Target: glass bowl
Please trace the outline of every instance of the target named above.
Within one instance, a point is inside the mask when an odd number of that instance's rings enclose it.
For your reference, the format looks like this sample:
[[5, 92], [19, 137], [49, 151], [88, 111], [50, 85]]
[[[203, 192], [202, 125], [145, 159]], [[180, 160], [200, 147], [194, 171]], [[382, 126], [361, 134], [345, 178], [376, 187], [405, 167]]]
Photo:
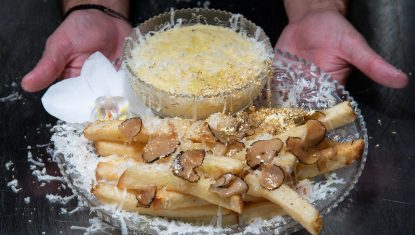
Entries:
[[[132, 87], [135, 92], [153, 112], [160, 116], [192, 118], [195, 119], [203, 119], [216, 112], [233, 113], [240, 111], [251, 105], [253, 101], [260, 93], [270, 75], [271, 70], [272, 46], [268, 38], [262, 29], [240, 15], [218, 10], [196, 8], [192, 9], [173, 10], [154, 17], [144, 22], [134, 29], [131, 35], [125, 42], [124, 49], [123, 67], [126, 72], [127, 77]], [[233, 89], [224, 89], [224, 91], [216, 94], [202, 95], [176, 94], [162, 90], [145, 82], [134, 72], [130, 61], [133, 59], [132, 51], [143, 39], [147, 35], [151, 35], [159, 31], [168, 30], [179, 24], [181, 26], [187, 26], [198, 24], [211, 25], [234, 29], [237, 32], [241, 32], [251, 38], [255, 38], [256, 41], [264, 43], [267, 57], [269, 55], [269, 63], [264, 63], [264, 68], [260, 74], [250, 79], [250, 81], [241, 87]]]

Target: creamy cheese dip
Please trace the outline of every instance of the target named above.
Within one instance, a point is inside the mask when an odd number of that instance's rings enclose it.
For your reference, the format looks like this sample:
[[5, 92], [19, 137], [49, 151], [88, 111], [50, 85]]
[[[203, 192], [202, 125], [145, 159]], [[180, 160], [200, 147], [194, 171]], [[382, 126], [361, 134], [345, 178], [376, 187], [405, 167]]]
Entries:
[[241, 88], [252, 82], [258, 82], [258, 76], [267, 68], [270, 58], [266, 51], [265, 44], [231, 29], [219, 26], [196, 24], [197, 25], [176, 27], [166, 31], [158, 32], [142, 41], [133, 49], [130, 62], [133, 72], [144, 82], [162, 90], [174, 94], [195, 95], [193, 96], [215, 95]]

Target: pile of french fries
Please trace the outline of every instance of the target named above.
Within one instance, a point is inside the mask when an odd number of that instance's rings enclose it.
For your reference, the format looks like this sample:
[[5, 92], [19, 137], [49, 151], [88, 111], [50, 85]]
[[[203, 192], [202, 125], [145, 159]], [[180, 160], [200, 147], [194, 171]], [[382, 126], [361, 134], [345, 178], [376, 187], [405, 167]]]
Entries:
[[[289, 215], [312, 234], [317, 234], [321, 231], [323, 223], [318, 210], [311, 204], [305, 200], [292, 188], [298, 180], [314, 177], [347, 166], [361, 157], [364, 147], [364, 142], [361, 138], [350, 142], [336, 142], [326, 138], [326, 132], [353, 122], [356, 117], [349, 103], [344, 102], [326, 110], [318, 111], [306, 116], [303, 123], [282, 133], [273, 134], [253, 131], [230, 137], [216, 130], [210, 120], [196, 121], [177, 118], [134, 118], [123, 121], [117, 120], [97, 121], [87, 126], [84, 131], [84, 136], [93, 142], [97, 153], [102, 157], [96, 168], [97, 183], [91, 191], [101, 203], [108, 204], [115, 204], [124, 210], [145, 215], [165, 217], [171, 219], [200, 224], [209, 224], [218, 214], [218, 207], [221, 212], [221, 225], [246, 224], [257, 218], [268, 219], [278, 215]], [[224, 120], [225, 130], [228, 122]]]

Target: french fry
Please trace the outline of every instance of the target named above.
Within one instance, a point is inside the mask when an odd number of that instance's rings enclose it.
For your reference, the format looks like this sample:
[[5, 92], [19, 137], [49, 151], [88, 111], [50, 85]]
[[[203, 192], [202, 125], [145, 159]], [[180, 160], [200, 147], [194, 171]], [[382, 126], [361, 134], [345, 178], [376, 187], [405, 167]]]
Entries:
[[[173, 128], [169, 124], [169, 119], [159, 119], [160, 124], [164, 128], [152, 128], [148, 129], [145, 124], [150, 125], [150, 123], [143, 122], [140, 132], [131, 140], [126, 137], [120, 132], [119, 127], [123, 121], [119, 120], [114, 120], [96, 121], [92, 123], [85, 128], [83, 133], [86, 138], [92, 141], [102, 141], [125, 142], [146, 142], [152, 137], [162, 135], [168, 135], [173, 133]], [[151, 125], [155, 125], [152, 122]]]
[[[321, 122], [325, 127], [329, 131], [352, 122], [357, 118], [349, 102], [345, 101], [332, 107], [328, 109], [316, 112], [316, 115], [312, 115], [307, 118], [310, 119], [315, 119]], [[274, 137], [277, 137], [284, 142], [285, 142], [288, 137], [303, 137], [306, 133], [307, 127], [306, 129], [304, 124], [290, 129], [284, 132], [279, 134]], [[251, 140], [255, 139], [259, 136], [263, 135], [263, 133], [259, 133], [246, 138]]]
[[183, 179], [176, 176], [166, 167], [158, 165], [135, 165], [128, 168], [122, 175], [119, 180], [118, 185], [120, 188], [133, 189], [139, 189], [146, 186], [150, 186], [165, 187], [169, 190], [177, 191], [195, 196], [205, 200], [213, 204], [229, 209], [238, 213], [241, 213], [243, 208], [243, 202], [241, 196], [236, 195], [229, 198], [224, 198], [209, 190], [210, 185], [214, 183], [213, 179], [201, 178], [196, 183], [191, 183]]
[[201, 166], [200, 166], [195, 170], [203, 172], [204, 176], [208, 176], [216, 179], [217, 178], [226, 173], [232, 173], [236, 175], [240, 175], [243, 170], [245, 165], [242, 161], [227, 157], [223, 156], [216, 156], [209, 154], [207, 154]]
[[319, 159], [315, 164], [310, 165], [306, 165], [299, 163], [297, 166], [297, 171], [296, 176], [298, 180], [306, 178], [310, 178], [329, 172], [339, 169], [351, 164], [356, 160], [361, 157], [364, 149], [364, 141], [361, 139], [350, 142], [338, 143], [333, 143], [331, 144], [334, 149], [336, 153], [334, 157], [330, 158]]
[[[155, 209], [174, 209], [190, 207], [202, 206], [209, 205], [209, 203], [199, 198], [193, 196], [172, 191], [168, 191], [164, 189], [159, 189], [157, 192], [154, 200], [152, 204]], [[123, 162], [119, 160], [117, 165], [113, 162], [102, 162], [98, 163], [96, 173], [96, 177], [98, 182], [102, 181], [108, 184], [112, 183], [117, 184], [119, 178], [126, 169], [127, 167], [127, 161]]]
[[[122, 142], [100, 141], [95, 141], [94, 144], [96, 151], [98, 155], [106, 157], [110, 156], [114, 157], [115, 155], [121, 157], [127, 157], [133, 159], [135, 163], [143, 163], [144, 161], [142, 157], [143, 150], [146, 144], [139, 142], [126, 143]], [[171, 162], [170, 156], [166, 156], [156, 161], [158, 164]]]
[[140, 163], [134, 159], [125, 156], [121, 156], [113, 155], [102, 159], [97, 165], [96, 170], [96, 178], [98, 181], [102, 181], [113, 182], [117, 183], [119, 178], [124, 171], [126, 170], [129, 165], [136, 164], [142, 164]]
[[118, 129], [119, 125], [123, 122], [120, 120], [106, 120], [104, 121], [96, 121], [90, 124], [85, 128], [83, 133], [85, 137], [89, 140], [96, 141], [114, 141], [129, 142], [129, 139], [128, 139], [121, 134]]
[[107, 156], [113, 155], [124, 156], [128, 156], [140, 162], [143, 162], [142, 155], [143, 150], [145, 146], [145, 144], [141, 143], [136, 143], [128, 144], [123, 142], [105, 141], [96, 141], [95, 143], [94, 141], [94, 146], [98, 155], [106, 157]]
[[352, 122], [356, 119], [356, 115], [353, 110], [351, 106], [350, 102], [346, 101], [343, 102], [338, 104], [332, 107], [325, 110], [321, 111], [323, 114], [321, 118], [320, 116], [317, 120], [321, 121], [327, 129], [328, 130], [336, 129], [337, 128]]
[[298, 159], [291, 153], [287, 151], [283, 151], [276, 155], [278, 156], [273, 158], [272, 163], [277, 165], [281, 167], [289, 174], [295, 172], [296, 167], [298, 163]]
[[108, 162], [100, 162], [97, 164], [96, 173], [96, 177], [97, 181], [117, 182], [119, 178], [120, 177], [127, 167], [123, 168], [120, 168], [113, 165], [115, 164]]
[[223, 144], [218, 141], [216, 141], [214, 145], [213, 145], [211, 149], [212, 153], [213, 154], [219, 156], [225, 156], [228, 148], [225, 144]]
[[103, 140], [108, 141], [131, 142], [147, 142], [150, 138], [155, 136], [177, 134], [183, 137], [183, 139], [187, 139], [196, 143], [201, 143], [212, 146], [216, 143], [215, 139], [205, 123], [202, 121], [190, 121], [185, 119], [171, 118], [160, 119], [158, 118], [143, 118], [140, 132], [132, 140], [122, 135], [119, 129], [120, 124], [124, 121], [115, 120], [96, 121], [87, 126], [84, 131], [84, 136], [88, 139], [94, 141], [101, 141]]
[[[328, 131], [332, 130], [339, 127], [343, 126], [352, 122], [357, 118], [349, 102], [345, 101], [330, 108], [319, 112], [323, 114], [316, 118], [323, 124]], [[284, 142], [289, 137], [301, 137], [305, 135], [306, 129], [304, 125], [287, 130], [286, 132], [285, 132], [276, 136]]]
[[248, 224], [252, 222], [253, 220], [257, 219], [261, 219], [268, 220], [276, 216], [281, 216], [286, 215], [285, 211], [280, 207], [277, 205], [273, 203], [268, 201], [263, 201], [265, 202], [252, 202], [245, 205], [243, 213], [240, 216], [240, 221], [244, 224]]
[[282, 208], [285, 212], [298, 222], [308, 231], [312, 234], [317, 234], [320, 232], [323, 225], [323, 222], [318, 211], [309, 203], [302, 198], [299, 194], [287, 185], [283, 184], [278, 188], [274, 190], [268, 190], [261, 187], [259, 181], [258, 176], [253, 174], [248, 174], [245, 178], [245, 182], [249, 185], [249, 189], [248, 194], [258, 197], [263, 197], [276, 204]]
[[[216, 179], [217, 178], [222, 175], [229, 172], [238, 175], [243, 171], [244, 167], [244, 163], [239, 160], [227, 157], [221, 156], [217, 156], [210, 154], [206, 154], [205, 158], [202, 165], [196, 169], [201, 172], [205, 175]], [[137, 156], [133, 159], [138, 159], [136, 163], [142, 162], [141, 153], [141, 144], [137, 143], [130, 144], [119, 142], [97, 141], [95, 145], [96, 146], [96, 150], [99, 155], [106, 154], [106, 156], [112, 155], [125, 156]], [[117, 168], [119, 164], [114, 162], [115, 163], [108, 163], [98, 164], [97, 168], [97, 172], [100, 171], [99, 175], [103, 178], [111, 178], [111, 180], [114, 180], [114, 174], [109, 172], [111, 167]], [[168, 158], [163, 158], [156, 163], [161, 163], [168, 162]], [[104, 177], [107, 173], [113, 176]], [[115, 171], [120, 172], [116, 168], [111, 171]]]
[[178, 192], [170, 191], [163, 189], [161, 189], [157, 191], [155, 199], [153, 203], [153, 207], [156, 209], [161, 209], [165, 210], [178, 209], [191, 207], [204, 206], [209, 205], [211, 204], [204, 200], [187, 194], [183, 194]]
[[[196, 207], [178, 209], [168, 210], [155, 209], [152, 207], [147, 208], [138, 206], [138, 202], [135, 194], [131, 191], [119, 189], [118, 187], [112, 185], [102, 184], [97, 184], [92, 190], [92, 192], [95, 196], [101, 203], [108, 204], [114, 204], [123, 209], [130, 212], [137, 212], [144, 215], [159, 216], [171, 218], [182, 218], [205, 217], [212, 217], [217, 215], [218, 207], [215, 205], [208, 205]], [[232, 211], [222, 208], [222, 215], [230, 215]]]

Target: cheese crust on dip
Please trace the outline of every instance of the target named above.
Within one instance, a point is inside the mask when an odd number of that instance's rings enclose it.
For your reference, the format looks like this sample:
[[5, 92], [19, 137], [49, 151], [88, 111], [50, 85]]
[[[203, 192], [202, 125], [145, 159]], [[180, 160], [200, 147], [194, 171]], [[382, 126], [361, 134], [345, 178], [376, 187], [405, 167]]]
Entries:
[[131, 67], [134, 73], [144, 82], [164, 91], [174, 94], [198, 96], [215, 95], [227, 92], [231, 92], [235, 89], [242, 88], [253, 82], [260, 83], [258, 76], [269, 66], [270, 56], [266, 51], [265, 44], [231, 29], [218, 26], [197, 24], [190, 26], [181, 26], [165, 31], [158, 32], [141, 42], [133, 49]]

